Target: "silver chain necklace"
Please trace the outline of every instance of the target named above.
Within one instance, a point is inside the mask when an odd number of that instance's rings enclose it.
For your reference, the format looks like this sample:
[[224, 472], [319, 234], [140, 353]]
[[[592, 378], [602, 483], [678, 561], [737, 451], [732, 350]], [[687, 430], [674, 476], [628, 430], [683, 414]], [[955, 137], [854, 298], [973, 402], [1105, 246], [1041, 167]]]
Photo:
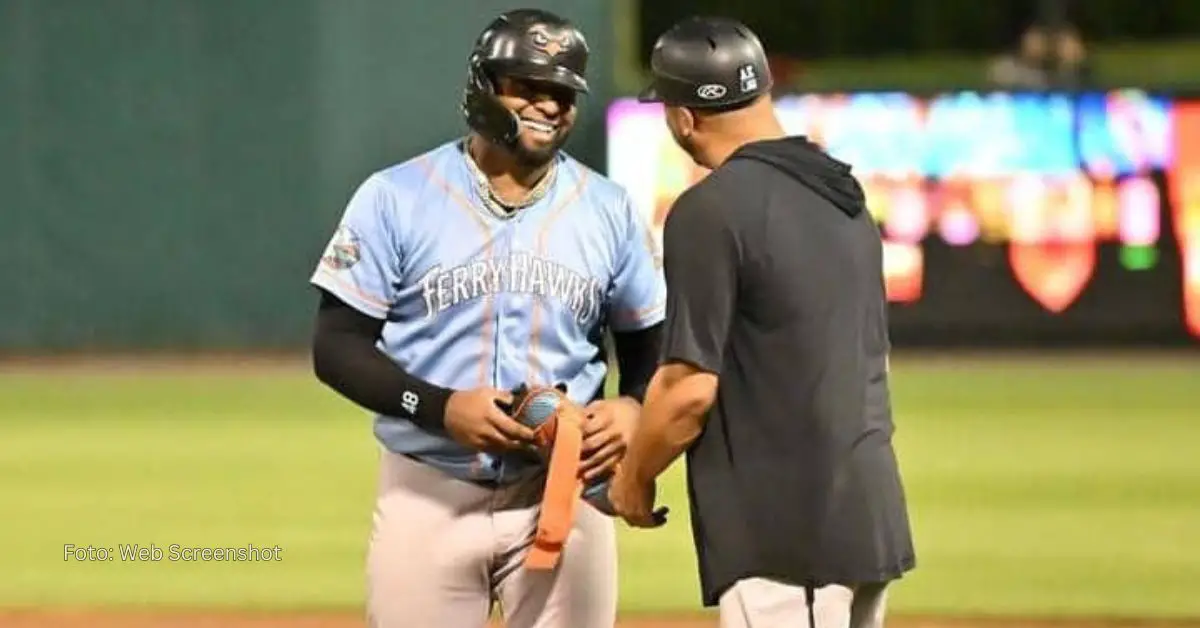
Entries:
[[517, 210], [533, 205], [542, 199], [548, 191], [557, 173], [557, 161], [552, 161], [548, 171], [529, 192], [524, 198], [516, 202], [507, 202], [499, 197], [486, 174], [479, 167], [469, 149], [469, 141], [463, 139], [462, 149], [469, 168], [474, 178], [478, 195], [484, 202], [485, 207], [490, 213], [498, 218], [505, 219], [511, 218]]

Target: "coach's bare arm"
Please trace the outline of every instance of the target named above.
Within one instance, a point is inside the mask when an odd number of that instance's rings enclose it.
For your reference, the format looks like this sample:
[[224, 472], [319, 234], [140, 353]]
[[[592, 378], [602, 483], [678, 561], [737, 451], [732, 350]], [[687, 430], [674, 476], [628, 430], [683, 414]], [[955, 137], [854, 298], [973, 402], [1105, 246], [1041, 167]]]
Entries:
[[622, 464], [613, 480], [610, 496], [614, 509], [629, 525], [640, 527], [656, 527], [663, 522], [653, 516], [656, 478], [677, 458], [685, 452], [702, 432], [708, 410], [715, 401], [718, 381], [717, 376], [686, 363], [670, 363], [657, 370], [649, 386], [641, 419]]
[[716, 400], [718, 377], [686, 363], [671, 363], [660, 368], [652, 379], [648, 391], [640, 429], [635, 435], [627, 458], [634, 457], [626, 466], [633, 479], [643, 483], [653, 482], [673, 461], [687, 450], [703, 430], [706, 414]]
[[736, 204], [717, 196], [712, 187], [696, 186], [683, 193], [674, 204], [664, 226], [664, 267], [668, 298], [663, 329], [662, 362], [650, 382], [638, 427], [609, 493], [615, 509], [631, 526], [646, 527], [661, 525], [663, 519], [653, 517], [654, 480], [701, 435], [708, 412], [717, 398], [719, 375], [727, 360], [724, 352], [733, 318], [743, 249], [739, 236], [725, 211]]

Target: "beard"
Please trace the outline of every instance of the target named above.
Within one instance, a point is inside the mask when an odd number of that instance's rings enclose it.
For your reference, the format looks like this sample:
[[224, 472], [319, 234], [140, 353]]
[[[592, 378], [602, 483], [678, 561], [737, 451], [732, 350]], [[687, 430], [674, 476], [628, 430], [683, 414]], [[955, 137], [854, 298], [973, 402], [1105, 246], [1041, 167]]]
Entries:
[[511, 147], [511, 151], [516, 161], [522, 166], [529, 168], [539, 168], [549, 163], [558, 153], [568, 138], [570, 129], [561, 129], [555, 135], [552, 141], [547, 143], [541, 143], [531, 146], [522, 133]]

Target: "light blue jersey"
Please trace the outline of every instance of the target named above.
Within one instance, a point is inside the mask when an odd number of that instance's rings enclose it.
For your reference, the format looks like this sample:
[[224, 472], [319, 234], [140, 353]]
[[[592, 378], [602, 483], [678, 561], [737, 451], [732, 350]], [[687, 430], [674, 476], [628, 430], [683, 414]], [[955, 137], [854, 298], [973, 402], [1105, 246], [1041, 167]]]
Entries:
[[[456, 391], [486, 386], [510, 390], [523, 383], [541, 386], [564, 382], [576, 403], [589, 403], [602, 387], [608, 369], [600, 354], [604, 330], [627, 331], [646, 328], [664, 319], [665, 287], [655, 239], [624, 189], [560, 151], [552, 186], [538, 202], [501, 218], [488, 210], [475, 183], [462, 140], [444, 144], [413, 159], [372, 174], [355, 191], [311, 281], [365, 314], [385, 321], [380, 348], [410, 374]], [[517, 458], [475, 452], [399, 417], [375, 416], [375, 435], [385, 448], [397, 453], [408, 454], [466, 480], [503, 482], [515, 479], [530, 464]]]

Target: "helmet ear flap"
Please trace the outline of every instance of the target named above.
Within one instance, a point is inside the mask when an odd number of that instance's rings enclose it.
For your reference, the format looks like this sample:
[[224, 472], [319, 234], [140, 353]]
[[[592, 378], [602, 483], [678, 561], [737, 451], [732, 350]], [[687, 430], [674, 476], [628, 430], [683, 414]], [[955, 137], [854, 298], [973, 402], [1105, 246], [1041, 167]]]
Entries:
[[473, 129], [489, 139], [502, 145], [510, 146], [517, 141], [519, 133], [519, 117], [498, 101], [496, 83], [477, 53], [472, 55], [468, 67], [467, 87], [464, 91], [462, 110], [468, 124]]
[[472, 55], [468, 64], [468, 84], [474, 89], [482, 93], [494, 96], [497, 92], [497, 87], [494, 78], [487, 70], [482, 62], [478, 53]]

